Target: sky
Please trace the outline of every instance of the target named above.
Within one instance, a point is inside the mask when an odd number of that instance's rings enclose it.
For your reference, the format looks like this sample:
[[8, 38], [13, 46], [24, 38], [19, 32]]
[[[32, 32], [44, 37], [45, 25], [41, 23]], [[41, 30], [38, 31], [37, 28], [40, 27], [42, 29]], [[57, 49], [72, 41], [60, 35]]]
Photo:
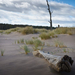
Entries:
[[[48, 22], [50, 17], [49, 13], [47, 9], [48, 9], [47, 5], [46, 0], [0, 0], [0, 23], [16, 24], [27, 24], [37, 26], [50, 26], [49, 22]], [[52, 14], [52, 23], [54, 27], [57, 27], [59, 25], [62, 27], [75, 27], [75, 0], [48, 0]]]

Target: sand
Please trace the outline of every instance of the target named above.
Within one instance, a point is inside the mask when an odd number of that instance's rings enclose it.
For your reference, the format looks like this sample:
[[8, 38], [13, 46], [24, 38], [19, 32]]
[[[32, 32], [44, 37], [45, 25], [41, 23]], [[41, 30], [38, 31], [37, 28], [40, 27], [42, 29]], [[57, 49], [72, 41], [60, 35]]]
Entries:
[[[15, 41], [18, 40], [23, 39], [28, 40], [32, 38], [33, 37], [39, 37], [39, 34], [32, 34], [26, 35], [22, 35], [18, 33], [13, 32], [13, 33], [6, 35], [8, 34], [0, 34], [0, 50], [3, 49], [4, 51], [4, 56], [1, 56], [1, 53], [0, 56], [0, 75], [75, 75], [75, 62], [74, 62], [72, 67], [72, 71], [68, 73], [67, 72], [63, 72], [59, 73], [54, 70], [50, 67], [49, 66], [48, 62], [42, 58], [40, 58], [33, 56], [32, 51], [33, 50], [31, 45], [28, 46], [31, 51], [28, 55], [25, 55], [24, 52], [25, 51], [21, 49], [20, 46], [24, 45], [22, 44], [15, 44]], [[43, 40], [46, 44], [45, 46], [44, 47], [43, 51], [45, 52], [49, 52], [54, 55], [60, 55], [62, 56], [66, 54], [70, 56], [74, 59], [72, 60], [75, 60], [75, 35], [60, 34], [57, 38], [47, 39], [49, 40]], [[54, 46], [54, 42], [55, 40], [59, 40], [64, 43], [67, 47], [68, 48], [65, 48], [68, 51], [65, 54], [64, 49], [64, 48], [63, 48], [59, 48]], [[47, 46], [48, 43], [49, 44], [51, 45], [49, 46]], [[22, 51], [23, 53], [21, 53]]]

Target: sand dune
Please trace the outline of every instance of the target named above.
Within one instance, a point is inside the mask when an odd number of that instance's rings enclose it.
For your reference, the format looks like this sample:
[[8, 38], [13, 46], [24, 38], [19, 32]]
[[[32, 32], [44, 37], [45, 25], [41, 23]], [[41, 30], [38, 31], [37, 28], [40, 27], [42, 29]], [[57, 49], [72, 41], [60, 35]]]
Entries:
[[[72, 67], [72, 71], [68, 73], [64, 72], [59, 73], [50, 68], [49, 65], [44, 59], [36, 57], [33, 56], [32, 52], [31, 51], [28, 55], [23, 54], [25, 53], [20, 53], [21, 51], [23, 52], [22, 48], [21, 50], [20, 47], [20, 46], [24, 44], [15, 44], [15, 40], [23, 39], [28, 40], [32, 38], [33, 37], [39, 37], [39, 34], [35, 34], [23, 35], [16, 33], [12, 33], [8, 35], [4, 34], [2, 36], [0, 33], [0, 51], [2, 48], [5, 52], [4, 51], [4, 56], [1, 56], [0, 54], [0, 75], [74, 75], [75, 73], [75, 61]], [[45, 46], [43, 50], [43, 51], [52, 53], [52, 54], [56, 55], [60, 55], [62, 56], [66, 54], [71, 56], [73, 59], [74, 61], [75, 59], [75, 35], [60, 34], [57, 38], [53, 38], [48, 40], [43, 40], [47, 45], [47, 43], [51, 45], [49, 46]], [[54, 40], [59, 40], [64, 43], [67, 47], [66, 50], [69, 50], [66, 52], [64, 52], [64, 48], [59, 48], [54, 46]], [[29, 49], [32, 51], [32, 47], [30, 46], [29, 45]]]

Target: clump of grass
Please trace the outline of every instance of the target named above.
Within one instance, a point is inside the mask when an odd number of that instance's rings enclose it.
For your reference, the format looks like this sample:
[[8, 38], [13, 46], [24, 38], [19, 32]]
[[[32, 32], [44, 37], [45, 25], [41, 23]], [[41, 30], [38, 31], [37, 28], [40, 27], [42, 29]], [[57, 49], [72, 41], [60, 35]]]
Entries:
[[40, 50], [39, 49], [37, 45], [36, 45], [32, 47], [34, 51]]
[[44, 32], [40, 34], [39, 37], [43, 40], [50, 39], [50, 35], [47, 33]]
[[50, 32], [49, 33], [50, 36], [54, 36], [56, 34], [52, 31]]
[[53, 38], [57, 37], [57, 35], [53, 29], [51, 32], [50, 30], [48, 34]]
[[62, 50], [66, 53], [67, 52], [66, 49], [64, 49]]
[[39, 50], [39, 49], [42, 50], [44, 45], [45, 45], [45, 43], [38, 39], [32, 39], [34, 40], [30, 39], [32, 40], [25, 40], [26, 44], [34, 46], [32, 47], [34, 51]]
[[25, 54], [28, 54], [30, 52], [27, 46], [25, 44], [24, 48]]
[[21, 43], [24, 44], [24, 39], [20, 39], [20, 40], [15, 41], [15, 45], [17, 42], [17, 44]]
[[0, 30], [0, 33], [3, 33], [3, 30]]
[[55, 40], [55, 46], [58, 47], [59, 45], [59, 41], [57, 40]]
[[75, 28], [70, 27], [72, 28], [66, 27], [59, 27], [61, 28], [57, 28], [53, 31], [57, 34], [69, 34], [70, 35], [75, 34]]
[[1, 56], [5, 55], [4, 54], [4, 50], [1, 50]]
[[67, 34], [71, 35], [74, 34], [70, 31], [68, 31]]
[[29, 41], [25, 40], [26, 44], [28, 44], [33, 45], [34, 41], [32, 40], [27, 40]]
[[64, 27], [59, 28], [55, 29], [55, 32], [58, 34], [67, 34], [68, 29], [67, 28], [67, 27], [62, 28]]
[[32, 37], [32, 39], [37, 39], [39, 37]]
[[25, 44], [23, 48], [24, 50], [26, 55], [30, 52], [27, 46]]
[[41, 29], [37, 29], [39, 28], [35, 29], [36, 31], [40, 33], [44, 32], [48, 32], [48, 30], [43, 28]]
[[12, 32], [9, 30], [5, 30], [4, 33], [6, 34], [10, 34]]
[[20, 42], [18, 39], [17, 41], [18, 45]]
[[[42, 41], [38, 39], [33, 39], [35, 40], [29, 40], [27, 41], [26, 39], [26, 44], [27, 44], [33, 45], [33, 50], [35, 51], [41, 49], [42, 50], [44, 45], [44, 41], [43, 43]], [[42, 46], [41, 47], [41, 48], [38, 47]]]
[[66, 47], [68, 46], [66, 46], [61, 42], [58, 40], [55, 41], [55, 46], [58, 47], [62, 48]]
[[35, 40], [34, 41], [34, 45], [41, 46], [42, 46], [42, 44], [41, 40], [37, 39]]
[[21, 38], [20, 43], [23, 43], [24, 45], [24, 39], [22, 39]]
[[[42, 47], [46, 44], [43, 42], [40, 41], [42, 40], [37, 39], [33, 41], [35, 42], [34, 43], [33, 46], [34, 44], [33, 50], [35, 51], [40, 49], [41, 50], [44, 48]], [[41, 48], [38, 47], [42, 46], [41, 47]]]
[[27, 34], [31, 34], [36, 33], [35, 29], [32, 28], [34, 27], [27, 27], [29, 26], [25, 27], [22, 31], [22, 34], [26, 35]]

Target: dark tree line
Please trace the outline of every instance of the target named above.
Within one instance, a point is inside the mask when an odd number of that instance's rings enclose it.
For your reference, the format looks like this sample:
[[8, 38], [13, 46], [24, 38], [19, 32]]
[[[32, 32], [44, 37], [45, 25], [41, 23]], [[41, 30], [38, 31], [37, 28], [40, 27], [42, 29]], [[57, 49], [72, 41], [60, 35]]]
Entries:
[[[29, 25], [25, 24], [27, 25], [23, 25], [19, 24], [21, 25], [16, 24], [12, 25], [13, 24], [6, 24], [0, 23], [0, 30], [6, 30], [12, 28], [21, 27], [32, 26], [34, 28], [40, 28], [38, 29], [42, 28], [49, 29], [51, 28], [47, 26], [40, 26], [36, 25], [38, 26]], [[55, 27], [52, 28], [55, 29]]]

